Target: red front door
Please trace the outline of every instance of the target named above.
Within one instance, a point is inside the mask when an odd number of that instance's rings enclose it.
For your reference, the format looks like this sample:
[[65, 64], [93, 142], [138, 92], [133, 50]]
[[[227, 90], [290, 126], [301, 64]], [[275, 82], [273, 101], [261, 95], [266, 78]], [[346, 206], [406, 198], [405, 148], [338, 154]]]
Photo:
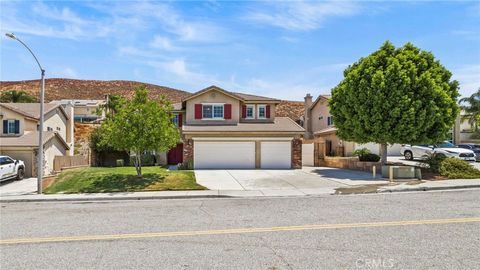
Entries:
[[170, 149], [168, 153], [167, 154], [167, 161], [169, 165], [176, 165], [183, 162], [183, 144], [176, 144], [178, 145], [174, 148]]

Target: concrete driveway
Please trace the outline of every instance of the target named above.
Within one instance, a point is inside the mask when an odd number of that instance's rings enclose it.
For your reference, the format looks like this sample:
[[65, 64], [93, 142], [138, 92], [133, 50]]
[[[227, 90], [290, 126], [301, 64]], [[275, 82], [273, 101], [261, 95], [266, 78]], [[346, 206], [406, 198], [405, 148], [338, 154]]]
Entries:
[[27, 178], [20, 181], [11, 180], [2, 182], [0, 184], [0, 197], [8, 196], [12, 196], [32, 194], [36, 194], [37, 188], [37, 178]]
[[304, 167], [303, 169], [297, 170], [195, 170], [196, 179], [198, 183], [212, 190], [259, 190], [264, 193], [270, 191], [281, 190], [285, 191], [289, 190], [294, 191], [299, 191], [305, 193], [310, 193], [315, 190], [322, 191], [348, 186], [387, 182], [379, 179], [373, 179], [371, 174], [365, 172], [332, 168], [318, 167]]

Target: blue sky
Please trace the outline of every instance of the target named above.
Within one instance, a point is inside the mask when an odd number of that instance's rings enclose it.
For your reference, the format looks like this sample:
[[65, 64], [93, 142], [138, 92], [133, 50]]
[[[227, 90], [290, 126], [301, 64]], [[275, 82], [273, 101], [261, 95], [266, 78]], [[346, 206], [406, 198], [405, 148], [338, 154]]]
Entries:
[[293, 100], [302, 100], [306, 93], [316, 95], [329, 92], [342, 79], [344, 67], [376, 50], [387, 39], [400, 46], [409, 41], [422, 49], [430, 51], [454, 74], [454, 78], [461, 82], [461, 95], [469, 95], [480, 87], [480, 3], [476, 1], [409, 2], [393, 1], [323, 1], [319, 2], [297, 1], [268, 2], [248, 1], [241, 2], [223, 1], [154, 2], [148, 1], [1, 1], [1, 72], [1, 80], [24, 80], [38, 78], [38, 72], [31, 56], [18, 43], [4, 37], [5, 32], [13, 32], [34, 50], [46, 70], [48, 78], [59, 77], [106, 80], [134, 80], [162, 85], [189, 91], [196, 91], [213, 84], [227, 89]]

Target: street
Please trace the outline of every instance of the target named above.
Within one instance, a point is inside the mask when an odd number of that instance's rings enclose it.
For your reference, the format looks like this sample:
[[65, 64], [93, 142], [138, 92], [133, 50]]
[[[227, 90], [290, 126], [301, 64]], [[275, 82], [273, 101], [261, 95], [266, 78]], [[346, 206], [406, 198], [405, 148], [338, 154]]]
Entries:
[[304, 197], [298, 198], [236, 198], [82, 202], [1, 203], [1, 269], [8, 269], [480, 269], [480, 260], [478, 253], [480, 246], [480, 189], [453, 191], [360, 195]]

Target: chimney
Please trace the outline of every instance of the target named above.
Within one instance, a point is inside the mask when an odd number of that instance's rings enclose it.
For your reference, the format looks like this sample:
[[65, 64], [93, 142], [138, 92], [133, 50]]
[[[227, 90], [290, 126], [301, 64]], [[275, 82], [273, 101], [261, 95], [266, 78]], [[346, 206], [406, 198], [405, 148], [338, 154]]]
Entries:
[[304, 101], [304, 119], [303, 126], [305, 130], [305, 134], [304, 135], [305, 139], [309, 139], [313, 138], [311, 120], [311, 109], [310, 111], [312, 104], [312, 97], [309, 93], [305, 96]]

